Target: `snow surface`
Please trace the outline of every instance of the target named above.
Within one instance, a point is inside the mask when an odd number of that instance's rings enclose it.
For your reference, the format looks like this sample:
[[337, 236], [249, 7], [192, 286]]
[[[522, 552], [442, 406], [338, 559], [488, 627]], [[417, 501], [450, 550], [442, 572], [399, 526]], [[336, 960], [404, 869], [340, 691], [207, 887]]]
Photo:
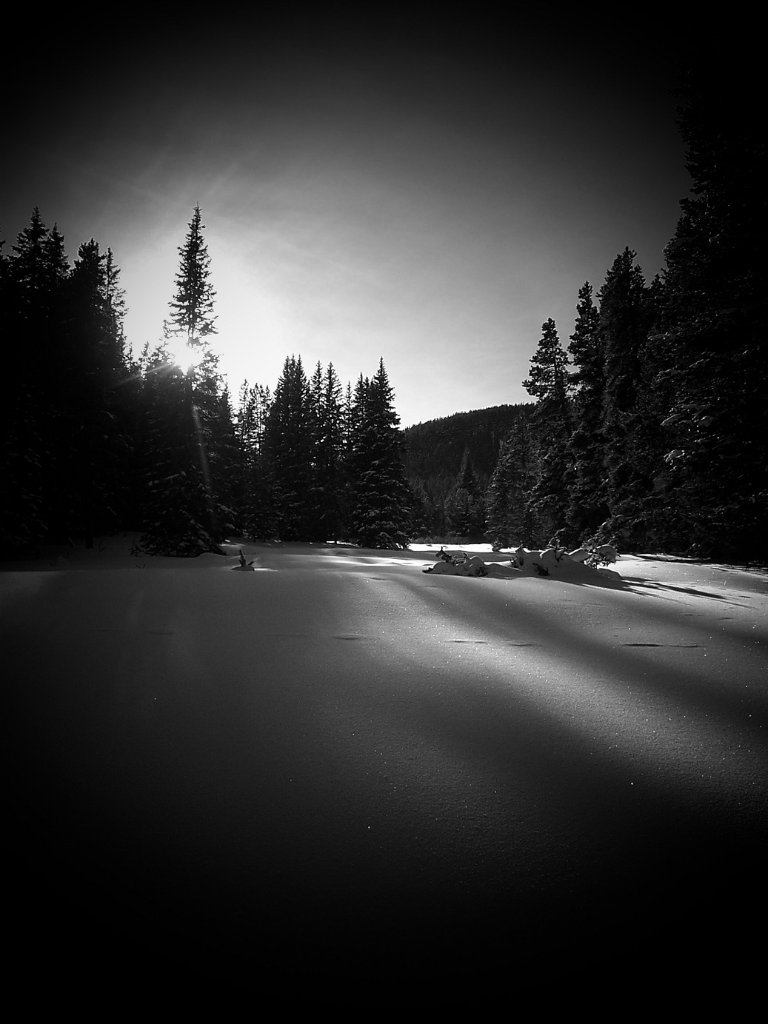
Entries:
[[423, 571], [438, 563], [434, 545], [386, 553], [341, 545], [229, 544], [223, 554], [186, 559], [134, 556], [125, 536], [0, 570], [3, 657], [13, 713], [16, 879], [24, 898], [15, 933], [41, 976], [87, 971], [118, 986], [173, 980], [178, 985], [288, 984], [287, 992], [353, 994], [353, 984], [422, 984], [433, 1004], [497, 984], [510, 996], [549, 993], [556, 978], [570, 997], [585, 980], [594, 1000], [616, 984], [672, 984], [682, 995], [757, 982], [760, 948], [752, 924], [766, 921], [765, 841], [768, 836], [768, 690], [766, 675], [768, 577], [765, 572], [646, 554], [622, 554], [601, 572], [577, 563], [546, 577], [510, 567], [511, 553], [472, 548], [493, 573], [472, 579]]

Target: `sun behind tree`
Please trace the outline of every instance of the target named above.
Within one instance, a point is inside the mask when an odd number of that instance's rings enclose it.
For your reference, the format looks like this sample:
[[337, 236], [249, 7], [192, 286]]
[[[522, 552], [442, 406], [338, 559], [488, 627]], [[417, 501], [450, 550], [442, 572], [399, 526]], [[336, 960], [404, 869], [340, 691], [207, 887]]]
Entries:
[[144, 514], [145, 530], [141, 539], [142, 547], [151, 554], [193, 556], [205, 551], [217, 551], [233, 517], [227, 497], [231, 490], [228, 455], [235, 442], [228, 395], [218, 371], [218, 359], [209, 346], [207, 338], [215, 333], [214, 292], [210, 280], [210, 259], [202, 233], [200, 209], [196, 205], [184, 244], [179, 249], [180, 261], [169, 318], [163, 325], [164, 341], [159, 354], [162, 372], [145, 378], [151, 425]]
[[173, 362], [185, 372], [211, 355], [207, 339], [218, 331], [215, 326], [214, 303], [216, 293], [212, 286], [210, 272], [211, 260], [204, 237], [200, 207], [196, 204], [184, 244], [179, 247], [180, 264], [175, 280], [175, 294], [170, 303], [170, 318], [164, 322], [163, 329], [166, 347]]

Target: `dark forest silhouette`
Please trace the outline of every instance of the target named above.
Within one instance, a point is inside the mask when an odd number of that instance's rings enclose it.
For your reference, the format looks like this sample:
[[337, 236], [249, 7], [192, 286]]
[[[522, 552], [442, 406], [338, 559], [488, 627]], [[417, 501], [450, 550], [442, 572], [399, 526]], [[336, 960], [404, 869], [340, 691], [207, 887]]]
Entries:
[[135, 530], [146, 552], [190, 556], [216, 550], [226, 536], [289, 540], [345, 540], [372, 547], [399, 548], [416, 535], [450, 536], [508, 545], [614, 543], [622, 550], [647, 550], [761, 562], [768, 556], [766, 315], [766, 153], [740, 80], [728, 83], [691, 71], [682, 85], [679, 118], [691, 183], [661, 274], [647, 283], [630, 247], [618, 254], [597, 291], [586, 281], [577, 297], [575, 331], [564, 345], [553, 320], [546, 319], [524, 383], [532, 403], [467, 414], [431, 422], [401, 431], [383, 359], [373, 375], [343, 386], [332, 364], [306, 372], [300, 356], [288, 356], [275, 387], [243, 382], [235, 407], [213, 351], [215, 295], [199, 206], [194, 209], [160, 342], [134, 359], [128, 352], [123, 327], [125, 301], [113, 252], [90, 239], [70, 266], [60, 232], [46, 226], [37, 208], [9, 252], [0, 251], [0, 326], [9, 388], [2, 409], [0, 552], [4, 558], [33, 554], [45, 543], [92, 542], [98, 535]]

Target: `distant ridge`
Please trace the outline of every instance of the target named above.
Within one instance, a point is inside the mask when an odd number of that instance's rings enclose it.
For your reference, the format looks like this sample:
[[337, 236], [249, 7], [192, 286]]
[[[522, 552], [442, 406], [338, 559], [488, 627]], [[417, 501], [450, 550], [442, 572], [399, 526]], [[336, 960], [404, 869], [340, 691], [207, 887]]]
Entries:
[[403, 428], [404, 456], [407, 476], [416, 493], [425, 493], [433, 507], [440, 507], [457, 479], [466, 452], [479, 484], [484, 491], [496, 464], [500, 444], [509, 432], [516, 419], [533, 408], [533, 403], [521, 403], [459, 413]]
[[480, 476], [490, 476], [497, 460], [499, 445], [520, 415], [532, 407], [532, 402], [512, 405], [502, 405], [474, 411], [462, 412], [410, 426], [402, 430], [406, 451], [406, 467], [411, 474], [422, 477], [436, 473], [457, 476], [465, 450], [469, 450], [474, 470]]

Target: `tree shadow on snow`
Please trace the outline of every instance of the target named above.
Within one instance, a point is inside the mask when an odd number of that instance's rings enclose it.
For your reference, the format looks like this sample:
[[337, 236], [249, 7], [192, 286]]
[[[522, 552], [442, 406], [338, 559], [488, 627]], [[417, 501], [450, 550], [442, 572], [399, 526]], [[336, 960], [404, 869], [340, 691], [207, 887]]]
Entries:
[[750, 607], [746, 604], [724, 595], [694, 587], [687, 587], [654, 581], [639, 577], [628, 577], [624, 578], [628, 588], [634, 589], [638, 588], [639, 596], [653, 596], [649, 594], [643, 594], [642, 591], [657, 592], [661, 594], [678, 594], [700, 598], [712, 599], [723, 603], [737, 605], [743, 607]]

